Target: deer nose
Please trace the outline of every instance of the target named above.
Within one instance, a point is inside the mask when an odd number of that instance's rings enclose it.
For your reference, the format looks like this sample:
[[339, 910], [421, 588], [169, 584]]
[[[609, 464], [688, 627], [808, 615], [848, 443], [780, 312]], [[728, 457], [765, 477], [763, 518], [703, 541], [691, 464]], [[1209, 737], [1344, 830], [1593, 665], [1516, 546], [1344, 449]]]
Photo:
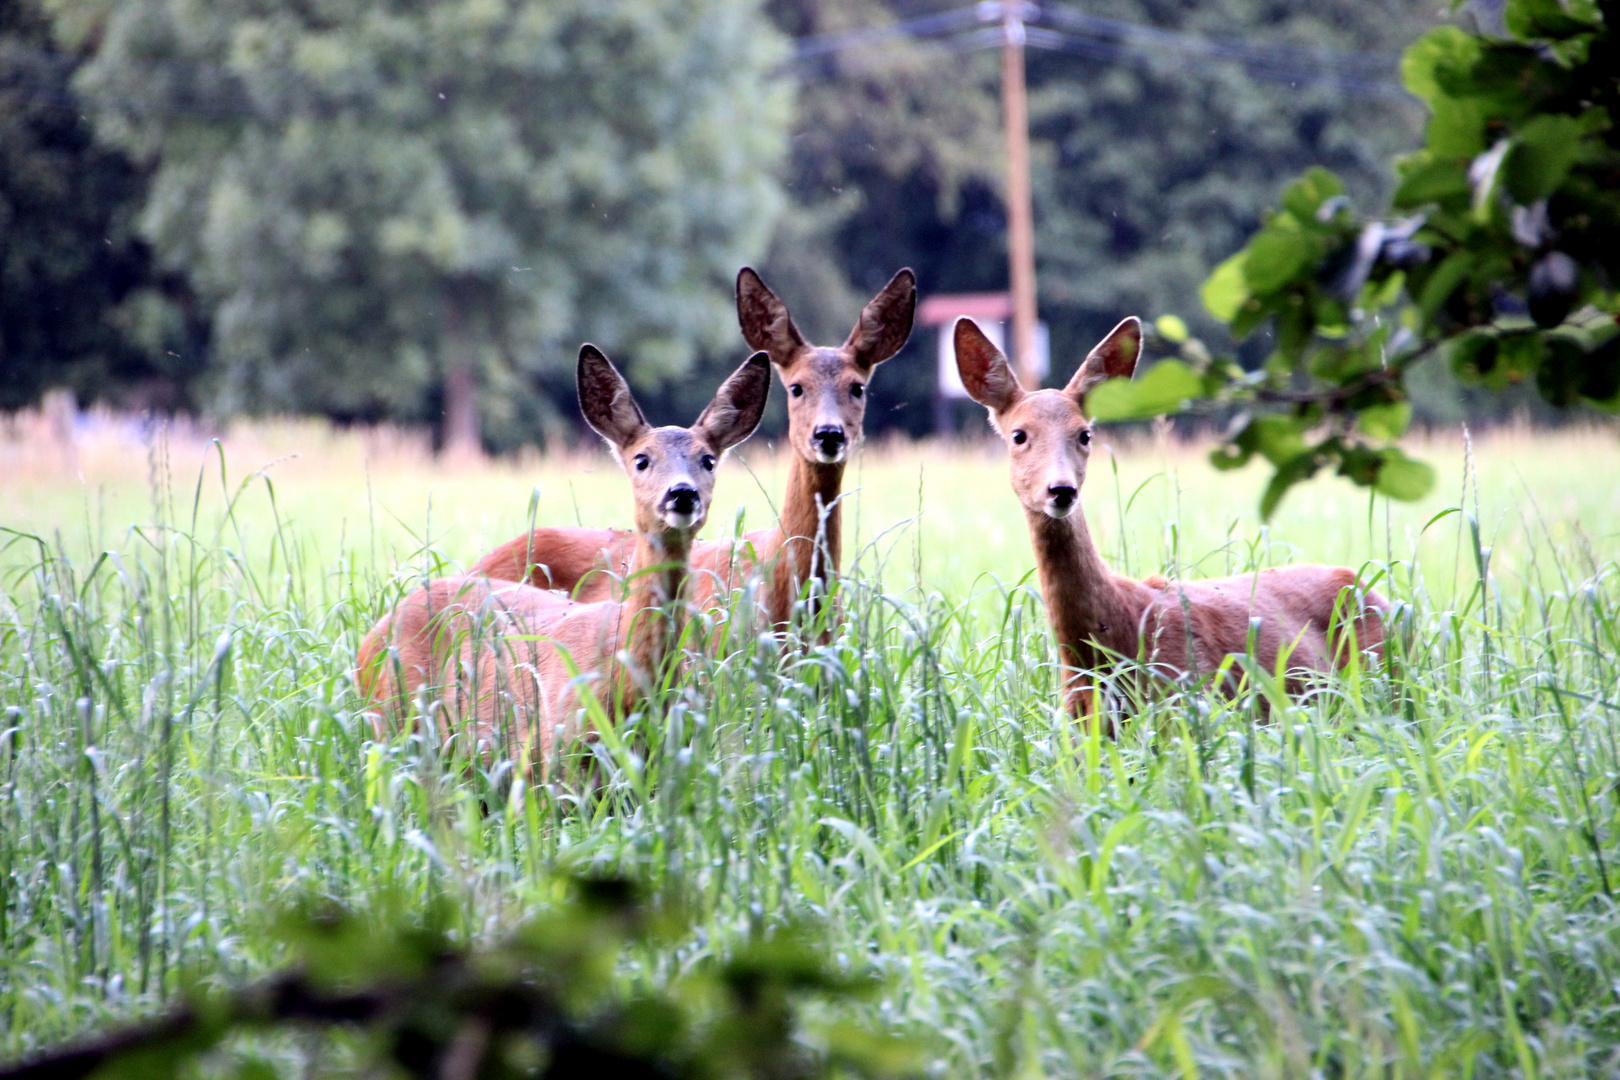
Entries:
[[666, 493], [664, 502], [666, 510], [673, 513], [683, 515], [690, 515], [698, 509], [700, 498], [699, 492], [692, 485], [683, 483], [672, 486]]
[[815, 441], [821, 444], [821, 449], [828, 454], [836, 453], [842, 447], [846, 440], [845, 432], [841, 425], [822, 425], [815, 428], [813, 432], [813, 437]]
[[1076, 500], [1078, 492], [1076, 487], [1068, 484], [1060, 483], [1048, 485], [1048, 499], [1054, 507], [1061, 511], [1066, 511], [1073, 505]]

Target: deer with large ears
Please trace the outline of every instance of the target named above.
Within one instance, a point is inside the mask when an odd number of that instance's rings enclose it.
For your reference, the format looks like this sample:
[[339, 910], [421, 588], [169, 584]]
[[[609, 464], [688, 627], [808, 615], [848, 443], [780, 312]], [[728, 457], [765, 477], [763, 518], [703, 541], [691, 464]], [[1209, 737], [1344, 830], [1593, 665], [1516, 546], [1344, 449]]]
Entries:
[[1092, 677], [1119, 657], [1140, 659], [1158, 674], [1170, 677], [1211, 675], [1228, 655], [1248, 653], [1253, 618], [1256, 659], [1270, 672], [1285, 655], [1290, 691], [1300, 689], [1300, 675], [1344, 666], [1356, 650], [1373, 650], [1381, 657], [1388, 604], [1346, 568], [1302, 564], [1223, 578], [1171, 583], [1157, 576], [1140, 581], [1110, 573], [1092, 539], [1078, 499], [1094, 441], [1086, 406], [1087, 394], [1106, 379], [1132, 377], [1142, 345], [1141, 323], [1134, 317], [1122, 321], [1091, 351], [1064, 389], [1023, 389], [1002, 353], [970, 319], [957, 322], [954, 338], [959, 371], [969, 395], [989, 409], [991, 424], [1008, 444], [1013, 489], [1023, 507], [1037, 562], [1040, 583], [1064, 673], [1066, 703], [1071, 711], [1102, 711], [1082, 698], [1096, 683]]
[[632, 710], [646, 686], [655, 684], [667, 669], [680, 636], [693, 537], [706, 521], [720, 459], [757, 429], [770, 389], [769, 362], [757, 352], [728, 379], [692, 427], [650, 427], [621, 374], [595, 346], [585, 345], [578, 362], [579, 401], [587, 422], [605, 440], [631, 480], [635, 509], [633, 562], [639, 568], [623, 601], [580, 602], [553, 591], [476, 575], [436, 580], [414, 591], [369, 631], [358, 653], [360, 689], [379, 707], [371, 713], [379, 738], [386, 737], [389, 715], [403, 713], [423, 685], [447, 683], [445, 739], [466, 731], [480, 756], [506, 750], [518, 763], [550, 765], [558, 736], [582, 734], [579, 675], [591, 682], [602, 709], [621, 716]]
[[[787, 490], [775, 528], [749, 532], [740, 541], [702, 541], [693, 546], [694, 603], [708, 608], [759, 565], [770, 568], [757, 602], [770, 625], [785, 625], [805, 584], [815, 582], [813, 594], [822, 596], [841, 562], [841, 482], [850, 451], [861, 439], [868, 383], [876, 366], [901, 350], [910, 335], [916, 308], [916, 278], [909, 268], [900, 270], [866, 306], [845, 342], [835, 349], [808, 344], [785, 306], [753, 269], [744, 267], [737, 279], [737, 310], [742, 333], [750, 346], [767, 354], [788, 392], [789, 443], [793, 452]], [[477, 562], [473, 573], [567, 591], [583, 600], [612, 597], [615, 582], [641, 567], [631, 534], [620, 529], [542, 528], [514, 539]]]

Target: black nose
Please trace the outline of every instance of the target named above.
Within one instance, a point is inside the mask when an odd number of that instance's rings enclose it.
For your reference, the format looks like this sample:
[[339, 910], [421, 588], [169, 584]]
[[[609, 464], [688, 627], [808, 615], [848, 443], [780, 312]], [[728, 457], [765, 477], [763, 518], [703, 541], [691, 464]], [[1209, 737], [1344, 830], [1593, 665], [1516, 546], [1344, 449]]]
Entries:
[[1066, 509], [1074, 503], [1077, 497], [1077, 489], [1071, 485], [1055, 484], [1048, 487], [1048, 494], [1053, 503], [1060, 509]]
[[829, 452], [835, 451], [843, 445], [846, 437], [842, 426], [824, 425], [816, 428], [813, 433], [813, 438], [822, 445], [823, 450]]
[[699, 504], [699, 493], [692, 485], [682, 484], [670, 488], [666, 494], [666, 504], [671, 511], [680, 514], [689, 514], [695, 512]]

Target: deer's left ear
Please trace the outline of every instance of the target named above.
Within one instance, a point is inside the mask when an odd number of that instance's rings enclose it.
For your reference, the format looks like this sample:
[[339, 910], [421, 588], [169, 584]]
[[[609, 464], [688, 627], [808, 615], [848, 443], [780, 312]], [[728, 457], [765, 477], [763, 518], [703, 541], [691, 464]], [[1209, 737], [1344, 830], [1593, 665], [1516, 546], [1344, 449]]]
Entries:
[[878, 294], [866, 305], [845, 344], [861, 368], [868, 370], [897, 353], [906, 343], [913, 327], [917, 303], [916, 274], [909, 268], [902, 268]]
[[691, 429], [722, 454], [751, 436], [761, 421], [770, 389], [770, 355], [762, 350], [753, 355], [728, 378]]
[[1108, 379], [1118, 377], [1129, 379], [1134, 373], [1141, 350], [1142, 332], [1140, 320], [1133, 316], [1122, 321], [1091, 351], [1064, 389], [1064, 393], [1072, 397], [1084, 412], [1086, 395], [1095, 387]]

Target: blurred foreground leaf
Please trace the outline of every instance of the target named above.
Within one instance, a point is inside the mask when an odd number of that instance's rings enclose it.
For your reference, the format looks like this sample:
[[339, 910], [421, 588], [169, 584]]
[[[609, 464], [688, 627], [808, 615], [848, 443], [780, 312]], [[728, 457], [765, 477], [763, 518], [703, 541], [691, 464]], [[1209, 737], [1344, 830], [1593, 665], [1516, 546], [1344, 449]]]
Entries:
[[[513, 1078], [528, 1076], [735, 1077], [902, 1076], [921, 1067], [916, 1046], [897, 1036], [837, 1021], [820, 1033], [805, 1032], [798, 1017], [801, 1001], [849, 999], [875, 987], [871, 976], [834, 970], [810, 933], [787, 926], [755, 938], [728, 958], [696, 963], [662, 988], [627, 988], [615, 980], [616, 963], [625, 949], [654, 947], [680, 923], [656, 905], [637, 902], [632, 886], [617, 879], [574, 882], [574, 900], [521, 926], [496, 948], [467, 949], [435, 925], [434, 913], [411, 922], [402, 902], [362, 916], [316, 906], [290, 913], [281, 924], [295, 962], [281, 973], [230, 991], [199, 987], [165, 1016], [94, 1037], [0, 1069], [3, 1080], [72, 1080], [93, 1074], [104, 1080], [164, 1080], [194, 1071], [204, 1054], [216, 1062], [232, 1056], [232, 1036], [294, 1029], [329, 1038], [336, 1028], [359, 1032], [366, 1038], [350, 1041], [362, 1072], [392, 1069], [417, 1077]], [[246, 1056], [237, 1076], [274, 1076], [264, 1062]]]

